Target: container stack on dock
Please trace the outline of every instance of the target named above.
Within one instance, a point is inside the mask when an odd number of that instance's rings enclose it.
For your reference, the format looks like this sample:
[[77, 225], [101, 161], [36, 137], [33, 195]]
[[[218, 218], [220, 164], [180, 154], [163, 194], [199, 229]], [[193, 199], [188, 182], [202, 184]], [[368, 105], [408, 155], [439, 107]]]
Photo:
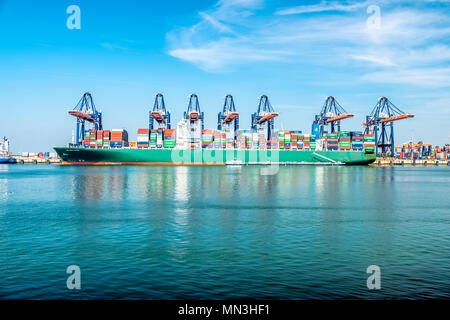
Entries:
[[148, 148], [149, 146], [150, 137], [149, 136], [149, 129], [138, 129], [137, 134], [137, 142], [136, 146], [139, 148]]

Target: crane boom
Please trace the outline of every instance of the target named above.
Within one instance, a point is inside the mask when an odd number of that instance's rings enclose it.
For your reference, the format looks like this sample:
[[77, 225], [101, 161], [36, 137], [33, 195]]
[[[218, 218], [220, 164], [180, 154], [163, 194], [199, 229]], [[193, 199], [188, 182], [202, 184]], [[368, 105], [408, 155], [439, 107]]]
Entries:
[[324, 133], [324, 128], [329, 124], [331, 128], [331, 133], [333, 133], [340, 130], [340, 121], [349, 118], [354, 117], [354, 114], [347, 112], [337, 101], [333, 96], [327, 97], [323, 106], [319, 114], [315, 116], [312, 127], [312, 134], [319, 138], [323, 137]]
[[252, 114], [251, 124], [252, 123], [251, 127], [254, 132], [258, 131], [258, 126], [260, 127], [266, 123], [267, 123], [267, 140], [271, 140], [272, 132], [274, 129], [274, 118], [280, 115], [276, 112], [275, 112], [266, 95], [262, 95], [259, 100], [258, 107], [257, 111]]
[[170, 112], [167, 111], [165, 105], [164, 98], [163, 94], [159, 93], [155, 95], [155, 99], [154, 106], [152, 111], [150, 111], [149, 118], [149, 130], [153, 130], [154, 126], [154, 122], [156, 122], [160, 130], [161, 129], [169, 129], [171, 128], [170, 117]]
[[397, 107], [385, 97], [380, 97], [377, 102], [370, 115], [366, 116], [366, 120], [362, 122], [365, 129], [365, 133], [374, 133], [376, 142], [375, 149], [377, 155], [393, 155], [395, 150], [394, 141], [394, 122], [400, 120], [414, 117], [414, 115], [405, 113]]
[[103, 130], [102, 119], [102, 112], [97, 110], [93, 101], [91, 93], [85, 92], [77, 104], [73, 109], [68, 111], [69, 115], [76, 117], [77, 121], [76, 128], [76, 139], [75, 144], [80, 146], [83, 142], [86, 129], [85, 124], [86, 121], [93, 124], [93, 129], [98, 130]]

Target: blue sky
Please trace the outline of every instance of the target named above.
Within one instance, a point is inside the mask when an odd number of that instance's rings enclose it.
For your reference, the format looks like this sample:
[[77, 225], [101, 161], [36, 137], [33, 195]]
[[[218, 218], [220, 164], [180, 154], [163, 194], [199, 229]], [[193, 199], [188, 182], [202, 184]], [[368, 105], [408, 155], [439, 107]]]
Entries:
[[[344, 129], [359, 130], [364, 116], [370, 112], [380, 96], [387, 96], [398, 108], [416, 115], [413, 119], [398, 122], [396, 126], [396, 143], [402, 143], [412, 138], [441, 145], [449, 142], [450, 98], [450, 0], [406, 1], [293, 1], [233, 0], [207, 1], [42, 1], [0, 0], [0, 130], [0, 135], [7, 135], [12, 141], [13, 151], [50, 151], [52, 146], [69, 143], [76, 122], [66, 113], [77, 103], [83, 92], [90, 91], [98, 108], [103, 111], [105, 128], [126, 128], [134, 139], [138, 127], [147, 127], [147, 117], [156, 93], [163, 93], [174, 123], [181, 119], [191, 93], [198, 93], [201, 107], [206, 114], [207, 128], [216, 127], [217, 112], [221, 109], [225, 94], [232, 93], [241, 116], [241, 128], [249, 128], [251, 114], [256, 108], [259, 95], [266, 94], [280, 115], [276, 122], [276, 128], [310, 131], [313, 117], [321, 108], [326, 96], [333, 95], [347, 111], [355, 113], [355, 117], [342, 124]], [[68, 6], [75, 4], [81, 8], [81, 30], [69, 30], [66, 25]], [[379, 24], [373, 24], [373, 11], [368, 9], [372, 4], [380, 8]]]

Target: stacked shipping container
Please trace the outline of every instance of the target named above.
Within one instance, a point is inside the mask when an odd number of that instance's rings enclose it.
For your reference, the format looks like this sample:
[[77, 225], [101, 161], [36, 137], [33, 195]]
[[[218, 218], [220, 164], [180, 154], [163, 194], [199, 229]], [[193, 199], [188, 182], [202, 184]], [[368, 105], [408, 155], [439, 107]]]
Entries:
[[374, 134], [364, 134], [363, 137], [364, 142], [363, 143], [365, 152], [375, 152], [375, 138]]
[[137, 137], [136, 146], [139, 148], [148, 148], [149, 146], [150, 137], [149, 136], [150, 130], [148, 129], [138, 129], [137, 133]]
[[351, 148], [351, 133], [348, 131], [341, 131], [338, 133], [339, 139], [339, 150], [350, 150]]
[[326, 149], [329, 150], [338, 150], [339, 144], [339, 139], [338, 134], [334, 133], [327, 133], [325, 137]]
[[116, 148], [124, 147], [128, 146], [128, 133], [126, 130], [122, 129], [115, 129], [111, 130], [111, 135], [110, 146], [113, 147], [118, 147]]
[[174, 148], [175, 146], [176, 130], [174, 129], [167, 129], [165, 130], [164, 131], [164, 143], [163, 141], [164, 148]]
[[[110, 147], [117, 148], [130, 146], [140, 148], [175, 148], [177, 141], [176, 135], [178, 130], [172, 129], [159, 129], [155, 130], [143, 129], [138, 129], [137, 134], [137, 142], [128, 142], [128, 134], [126, 130], [120, 129], [113, 130], [91, 130], [85, 134], [83, 142], [84, 147], [97, 148], [106, 148]], [[300, 131], [290, 131], [282, 130], [278, 131], [272, 139], [266, 141], [264, 131], [253, 132], [250, 130], [241, 130], [237, 132], [236, 147], [243, 149], [267, 149], [294, 150], [316, 150], [316, 138], [314, 135], [304, 134]], [[325, 150], [347, 150], [375, 152], [375, 139], [373, 134], [362, 134], [362, 132], [356, 132], [342, 131], [337, 133], [327, 133], [324, 137], [324, 146]], [[206, 129], [201, 131], [201, 148], [210, 148], [221, 149], [234, 148], [235, 146], [233, 135], [225, 130], [214, 130]], [[447, 153], [433, 151], [432, 157], [447, 157]], [[189, 139], [187, 147], [196, 148], [200, 147], [195, 143], [192, 143], [196, 139]], [[402, 151], [402, 157], [405, 152]]]
[[363, 149], [363, 136], [362, 132], [352, 132], [351, 136], [351, 140], [352, 150], [357, 151], [362, 151]]

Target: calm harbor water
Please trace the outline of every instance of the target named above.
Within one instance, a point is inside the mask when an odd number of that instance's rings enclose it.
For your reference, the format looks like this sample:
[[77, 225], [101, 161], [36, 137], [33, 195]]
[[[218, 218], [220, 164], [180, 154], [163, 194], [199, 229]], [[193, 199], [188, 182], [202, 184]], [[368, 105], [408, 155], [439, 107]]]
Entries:
[[[450, 298], [450, 167], [409, 168], [335, 167], [281, 167], [275, 175], [261, 175], [259, 167], [72, 167], [41, 165], [0, 165], [0, 299], [204, 299], [252, 298], [263, 299], [331, 299], [354, 298], [368, 299], [427, 298]], [[81, 290], [68, 290], [66, 269], [70, 264], [81, 267]], [[381, 269], [381, 290], [367, 290], [368, 265], [378, 265]]]

